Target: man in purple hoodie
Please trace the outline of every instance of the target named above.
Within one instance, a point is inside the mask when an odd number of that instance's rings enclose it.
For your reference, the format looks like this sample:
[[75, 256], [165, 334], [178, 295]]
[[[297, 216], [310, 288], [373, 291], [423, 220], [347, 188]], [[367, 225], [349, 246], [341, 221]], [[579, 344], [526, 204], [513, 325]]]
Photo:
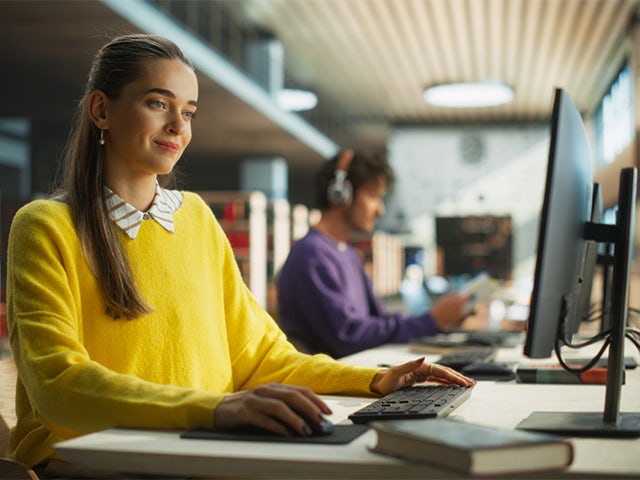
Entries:
[[361, 256], [349, 244], [353, 231], [372, 232], [378, 219], [384, 212], [383, 195], [393, 181], [393, 173], [384, 156], [364, 153], [360, 151], [343, 150], [323, 166], [317, 177], [317, 202], [322, 214], [321, 220], [301, 239], [294, 244], [279, 274], [278, 285], [279, 323], [292, 342], [302, 350], [311, 353], [325, 353], [337, 358], [387, 343], [405, 343], [417, 338], [455, 329], [464, 320], [464, 308], [469, 297], [454, 293], [444, 295], [435, 302], [430, 312], [417, 316], [387, 313], [383, 304], [374, 294], [371, 281], [365, 272]]

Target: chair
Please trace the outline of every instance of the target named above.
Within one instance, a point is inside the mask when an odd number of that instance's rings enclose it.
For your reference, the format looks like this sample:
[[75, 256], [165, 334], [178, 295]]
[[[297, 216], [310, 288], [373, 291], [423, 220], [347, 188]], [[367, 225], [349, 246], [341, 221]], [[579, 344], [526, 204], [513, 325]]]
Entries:
[[30, 467], [19, 462], [5, 457], [9, 440], [10, 428], [16, 423], [15, 400], [15, 390], [17, 378], [17, 373], [15, 363], [11, 357], [0, 359], [0, 480], [39, 480], [38, 476]]

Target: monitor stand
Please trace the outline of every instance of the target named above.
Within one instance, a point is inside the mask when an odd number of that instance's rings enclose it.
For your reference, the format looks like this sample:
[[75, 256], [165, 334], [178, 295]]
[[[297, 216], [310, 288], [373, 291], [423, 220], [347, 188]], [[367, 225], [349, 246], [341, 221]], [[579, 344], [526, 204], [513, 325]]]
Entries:
[[[623, 169], [620, 174], [620, 185], [618, 195], [618, 204], [619, 208], [616, 226], [605, 226], [591, 239], [602, 242], [615, 242], [613, 261], [613, 275], [610, 293], [610, 322], [609, 347], [604, 412], [534, 412], [517, 426], [518, 429], [533, 430], [572, 436], [601, 437], [640, 437], [640, 412], [622, 413], [619, 409], [624, 373], [624, 351], [627, 322], [630, 280], [632, 237], [634, 229], [637, 171], [634, 167]], [[559, 345], [556, 349], [556, 355], [560, 355]]]
[[604, 412], [557, 412], [535, 411], [517, 425], [517, 429], [529, 430], [568, 436], [600, 438], [635, 438], [640, 437], [640, 412], [619, 412], [619, 404], [624, 372], [624, 335], [626, 319], [625, 314], [613, 329], [610, 335], [611, 342], [609, 349], [605, 405]]
[[591, 437], [635, 438], [640, 437], [640, 413], [620, 413], [618, 423], [605, 422], [603, 412], [534, 412], [517, 426], [518, 429], [529, 430], [568, 436]]

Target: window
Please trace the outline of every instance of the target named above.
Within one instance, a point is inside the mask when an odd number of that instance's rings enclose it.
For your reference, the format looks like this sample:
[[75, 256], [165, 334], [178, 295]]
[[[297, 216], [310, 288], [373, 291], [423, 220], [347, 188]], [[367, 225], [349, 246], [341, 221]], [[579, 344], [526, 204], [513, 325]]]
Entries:
[[595, 152], [596, 166], [600, 167], [613, 161], [632, 141], [634, 134], [634, 124], [632, 98], [632, 76], [630, 66], [625, 63], [601, 103], [595, 115]]

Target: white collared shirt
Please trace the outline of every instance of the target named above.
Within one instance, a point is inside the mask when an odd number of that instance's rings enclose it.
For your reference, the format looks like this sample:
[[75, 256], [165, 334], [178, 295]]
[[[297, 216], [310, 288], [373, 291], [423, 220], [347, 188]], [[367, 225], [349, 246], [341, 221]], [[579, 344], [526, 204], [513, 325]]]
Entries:
[[106, 205], [109, 217], [132, 239], [135, 239], [143, 220], [152, 219], [156, 221], [169, 232], [174, 233], [173, 213], [175, 213], [181, 205], [183, 201], [183, 194], [176, 190], [168, 190], [163, 188], [156, 184], [156, 192], [151, 207], [145, 212], [140, 211], [121, 198], [109, 188], [105, 185]]

